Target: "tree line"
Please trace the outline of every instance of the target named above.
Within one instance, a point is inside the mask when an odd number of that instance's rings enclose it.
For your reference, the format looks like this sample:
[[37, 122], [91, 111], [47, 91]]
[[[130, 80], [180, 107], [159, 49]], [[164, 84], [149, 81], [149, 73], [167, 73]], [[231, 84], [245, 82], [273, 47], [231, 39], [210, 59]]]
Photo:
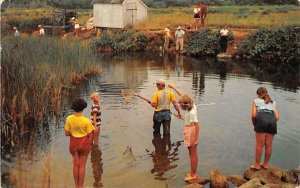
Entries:
[[[191, 6], [200, 2], [201, 1], [208, 5], [285, 5], [290, 4], [295, 5], [299, 5], [299, 0], [141, 0], [150, 7], [158, 7], [181, 6]], [[83, 9], [92, 8], [92, 0], [5, 0], [1, 6], [1, 10], [4, 10], [9, 7], [42, 7], [48, 5], [55, 7], [71, 9], [75, 9], [78, 8]]]

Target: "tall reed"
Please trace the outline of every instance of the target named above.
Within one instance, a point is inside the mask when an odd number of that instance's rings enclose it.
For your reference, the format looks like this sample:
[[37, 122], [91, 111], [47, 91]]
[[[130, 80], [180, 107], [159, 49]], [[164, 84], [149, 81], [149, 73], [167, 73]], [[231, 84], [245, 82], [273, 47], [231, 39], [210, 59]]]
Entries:
[[95, 56], [86, 43], [78, 40], [69, 40], [63, 41], [57, 38], [45, 37], [3, 37], [2, 42], [3, 48], [1, 52], [2, 59], [1, 76], [1, 124], [6, 129], [1, 129], [1, 143], [5, 143], [9, 145], [8, 147], [14, 147], [20, 142], [19, 137], [30, 128], [34, 127], [48, 112], [59, 116], [64, 93], [92, 75], [97, 74], [101, 71], [97, 64]]

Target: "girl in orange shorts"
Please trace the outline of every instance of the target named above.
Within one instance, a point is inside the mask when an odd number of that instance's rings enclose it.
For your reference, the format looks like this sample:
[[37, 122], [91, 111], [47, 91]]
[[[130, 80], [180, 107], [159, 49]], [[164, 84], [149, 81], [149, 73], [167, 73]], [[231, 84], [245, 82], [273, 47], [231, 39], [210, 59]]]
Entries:
[[178, 102], [182, 110], [185, 110], [186, 112], [183, 117], [184, 121], [185, 121], [184, 132], [184, 145], [188, 147], [190, 160], [190, 171], [185, 178], [185, 181], [193, 180], [198, 178], [197, 172], [198, 160], [198, 154], [197, 149], [198, 143], [199, 129], [200, 125], [198, 121], [197, 114], [197, 110], [196, 106], [188, 95], [184, 94], [177, 88], [173, 85], [171, 84], [167, 86], [173, 89], [174, 89], [176, 93], [180, 96]]
[[85, 168], [87, 159], [91, 149], [91, 144], [93, 140], [92, 133], [94, 127], [91, 123], [89, 119], [82, 115], [82, 111], [87, 107], [87, 103], [84, 100], [79, 98], [74, 100], [71, 108], [75, 111], [74, 114], [68, 116], [65, 123], [65, 135], [70, 137], [69, 150], [73, 158], [73, 174], [76, 186], [76, 188], [83, 188], [84, 181], [85, 175]]

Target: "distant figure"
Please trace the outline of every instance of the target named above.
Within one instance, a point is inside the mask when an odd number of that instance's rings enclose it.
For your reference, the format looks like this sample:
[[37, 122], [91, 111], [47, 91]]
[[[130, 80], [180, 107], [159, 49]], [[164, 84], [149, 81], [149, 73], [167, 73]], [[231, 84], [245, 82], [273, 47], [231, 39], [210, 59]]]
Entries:
[[170, 25], [168, 23], [164, 31], [164, 50], [167, 51], [169, 50], [169, 46], [171, 37]]
[[41, 26], [43, 25], [38, 25], [39, 30], [39, 34], [40, 36], [44, 36], [45, 35], [45, 31], [43, 27]]
[[193, 12], [194, 23], [193, 24], [193, 30], [197, 30], [199, 25], [200, 15], [200, 9], [201, 11], [200, 6], [198, 3], [197, 5], [195, 5]]
[[93, 132], [94, 128], [89, 119], [82, 114], [83, 110], [87, 107], [87, 103], [83, 99], [79, 98], [74, 100], [71, 107], [74, 111], [74, 114], [68, 116], [66, 120], [64, 130], [65, 128], [65, 135], [70, 137], [69, 150], [73, 158], [73, 174], [76, 186], [76, 188], [83, 188], [85, 176], [85, 168], [88, 156], [91, 150], [91, 145], [93, 141]]
[[188, 148], [189, 152], [190, 164], [190, 171], [187, 175], [184, 180], [187, 181], [195, 179], [199, 178], [198, 177], [197, 173], [198, 159], [198, 152], [197, 152], [199, 133], [200, 125], [198, 121], [196, 104], [195, 105], [190, 97], [179, 90], [175, 85], [169, 83], [168, 87], [174, 90], [180, 97], [178, 101], [179, 104], [182, 110], [186, 112], [184, 116], [183, 115], [184, 125], [184, 131], [183, 129], [184, 137], [184, 145]]
[[17, 27], [13, 27], [14, 33], [15, 38], [16, 37], [19, 37], [20, 35], [19, 30], [18, 32]]
[[190, 23], [186, 23], [185, 25], [184, 23], [184, 27], [187, 31], [188, 30], [192, 29], [192, 27]]
[[[256, 137], [255, 158], [255, 163], [250, 166], [250, 168], [258, 170], [261, 168], [268, 169], [268, 165], [272, 152], [272, 145], [275, 134], [277, 134], [277, 122], [279, 118], [279, 112], [275, 101], [272, 100], [268, 93], [267, 89], [264, 87], [259, 87], [256, 91], [258, 98], [253, 101], [252, 108], [252, 113], [251, 115], [255, 133]], [[264, 148], [265, 148], [265, 154], [264, 163], [260, 164], [261, 160], [261, 156]]]
[[170, 135], [170, 128], [171, 118], [170, 105], [171, 101], [178, 114], [178, 116], [181, 117], [180, 110], [176, 102], [176, 100], [175, 96], [173, 92], [165, 88], [165, 81], [161, 79], [160, 79], [156, 81], [156, 85], [158, 90], [154, 93], [151, 105], [154, 109], [153, 120], [153, 130], [154, 128], [153, 134], [154, 136], [159, 135], [160, 135], [160, 131], [161, 123], [163, 126], [163, 135], [166, 136]]
[[202, 2], [200, 2], [200, 10], [201, 8], [200, 12], [201, 22], [201, 26], [204, 27], [206, 26], [205, 20], [207, 16], [207, 9], [206, 5]]
[[74, 28], [74, 35], [77, 36], [79, 35], [80, 26], [77, 19], [74, 17], [72, 17], [72, 24]]
[[220, 42], [221, 52], [224, 53], [226, 52], [228, 43], [229, 31], [227, 28], [227, 25], [223, 25], [225, 26], [220, 30]]
[[93, 19], [93, 15], [90, 15], [86, 24], [86, 29], [89, 30], [93, 29], [94, 27]]
[[91, 97], [93, 103], [91, 107], [91, 122], [93, 125], [95, 129], [94, 132], [94, 145], [98, 145], [100, 132], [101, 120], [101, 115], [100, 100], [100, 96], [98, 92], [93, 92], [90, 97]]
[[185, 33], [182, 29], [181, 26], [178, 26], [175, 33], [176, 43], [176, 51], [178, 51], [183, 52], [184, 38]]

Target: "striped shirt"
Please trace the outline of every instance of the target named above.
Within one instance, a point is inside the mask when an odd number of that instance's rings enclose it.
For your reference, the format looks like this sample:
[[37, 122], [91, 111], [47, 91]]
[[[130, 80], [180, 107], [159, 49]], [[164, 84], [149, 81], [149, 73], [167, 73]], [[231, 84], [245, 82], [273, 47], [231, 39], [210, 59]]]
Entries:
[[[101, 109], [99, 104], [92, 104], [91, 111], [91, 123], [95, 126], [100, 126], [101, 124]], [[94, 118], [93, 114], [96, 114], [96, 125], [94, 125]]]

